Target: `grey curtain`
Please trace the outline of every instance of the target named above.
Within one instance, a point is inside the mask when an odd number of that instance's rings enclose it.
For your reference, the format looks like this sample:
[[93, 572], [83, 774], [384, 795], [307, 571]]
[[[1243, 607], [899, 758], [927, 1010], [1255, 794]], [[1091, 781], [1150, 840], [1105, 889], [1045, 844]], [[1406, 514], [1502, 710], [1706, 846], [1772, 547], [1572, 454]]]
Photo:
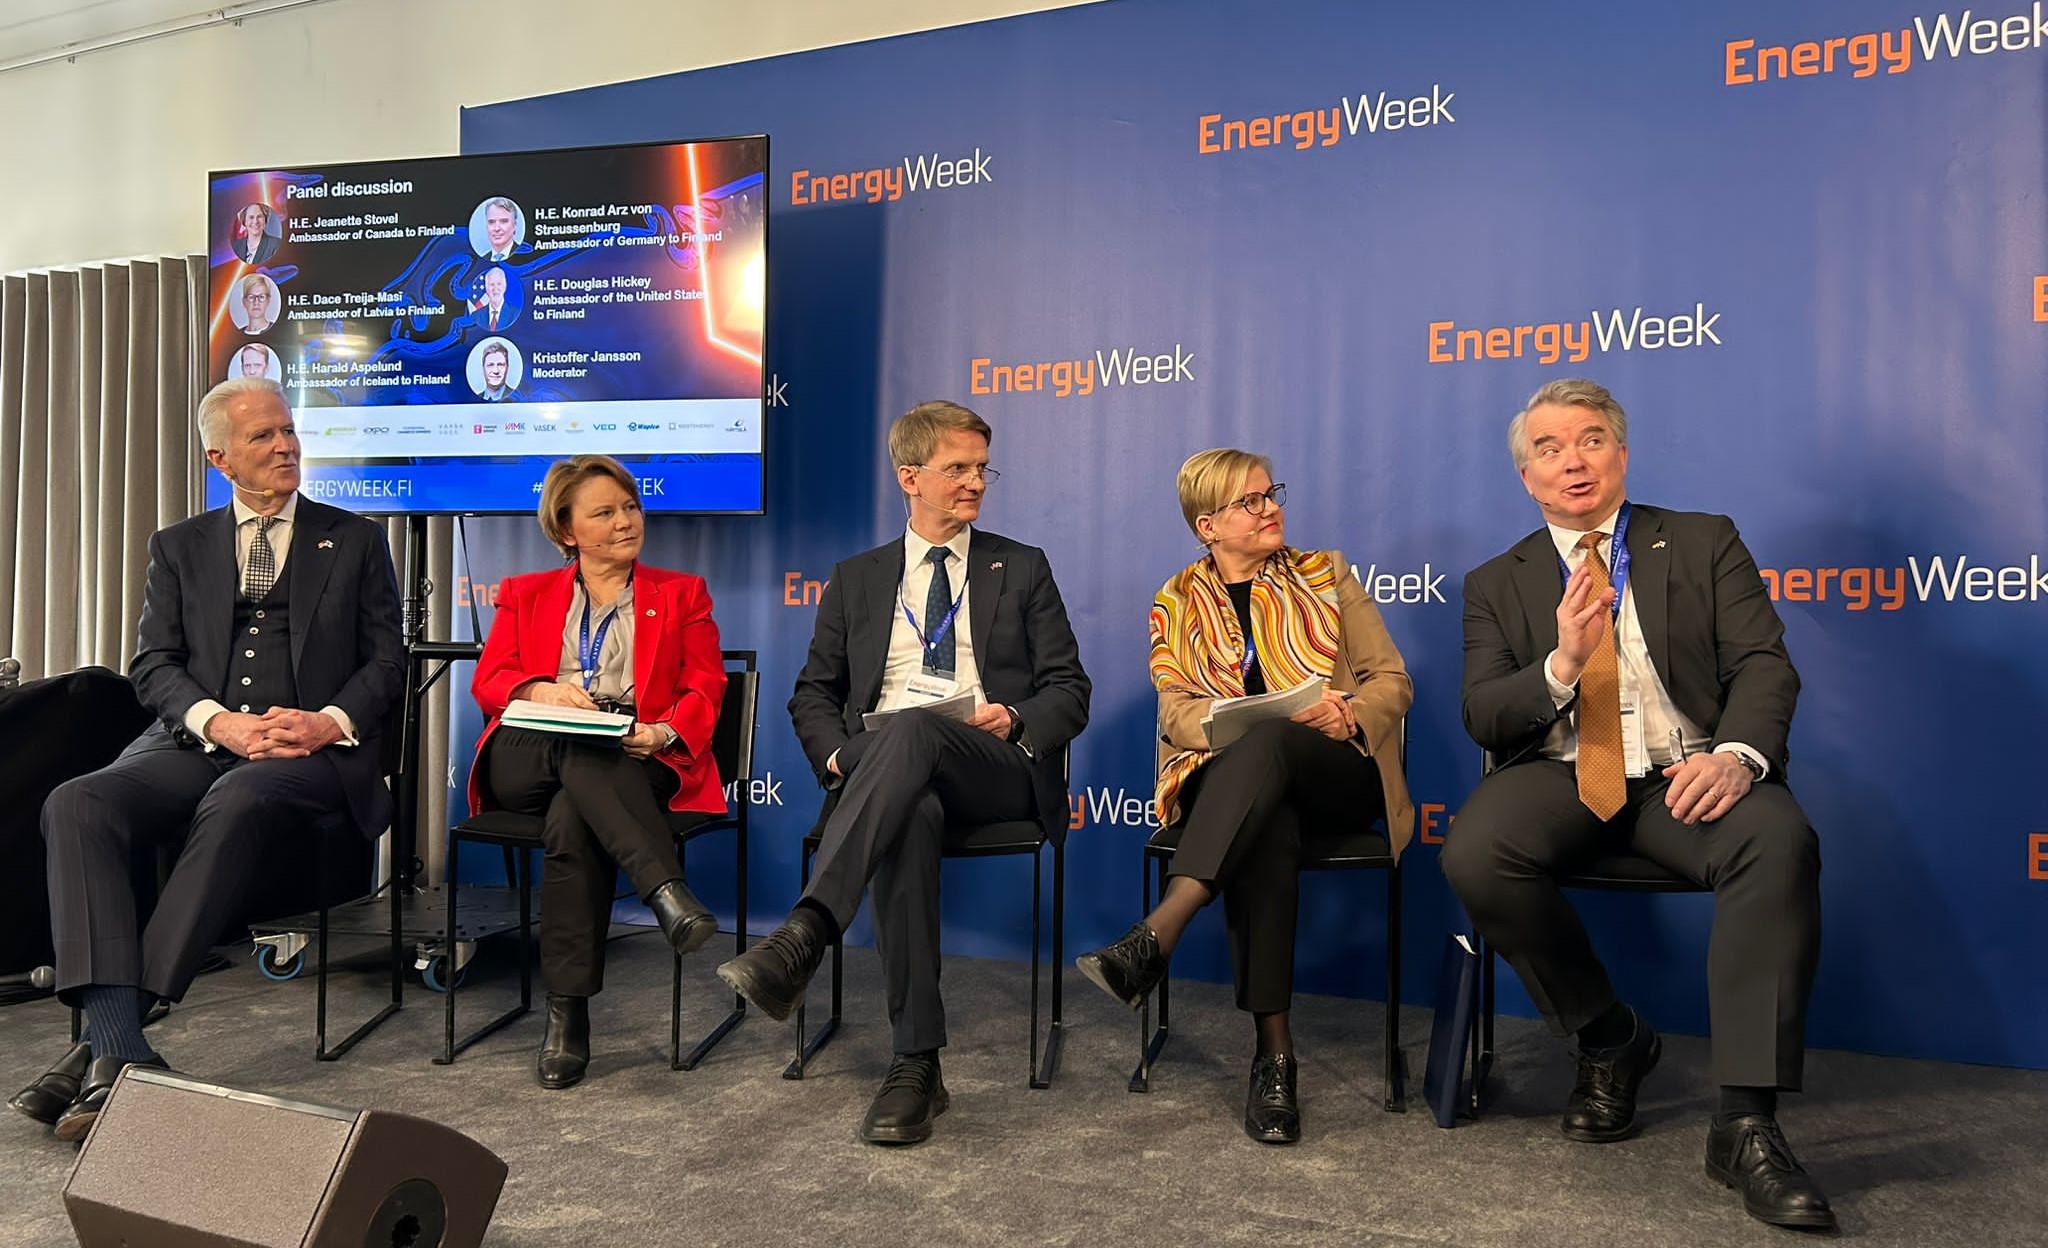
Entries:
[[[206, 468], [192, 419], [205, 390], [207, 269], [201, 255], [6, 275], [0, 279], [0, 557], [0, 653], [19, 659], [24, 681], [96, 664], [125, 672], [135, 644], [150, 534], [202, 509]], [[444, 681], [424, 707], [421, 749], [423, 853], [438, 876], [442, 838], [431, 833], [447, 826], [448, 688]], [[454, 580], [453, 522], [439, 517], [428, 523], [428, 570], [437, 591], [428, 599], [427, 636], [449, 637]], [[403, 525], [387, 523], [394, 554], [403, 563]]]

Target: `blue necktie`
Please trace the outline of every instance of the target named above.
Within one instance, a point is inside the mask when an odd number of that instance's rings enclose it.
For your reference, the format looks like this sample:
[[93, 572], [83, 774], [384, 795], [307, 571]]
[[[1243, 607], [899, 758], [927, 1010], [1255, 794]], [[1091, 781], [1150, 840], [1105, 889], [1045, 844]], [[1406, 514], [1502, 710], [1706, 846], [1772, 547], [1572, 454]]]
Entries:
[[953, 628], [948, 627], [942, 638], [937, 634], [954, 602], [946, 562], [950, 550], [942, 545], [929, 550], [927, 558], [933, 566], [924, 617], [924, 640], [926, 644], [924, 666], [927, 671], [950, 675], [956, 671], [955, 645]]

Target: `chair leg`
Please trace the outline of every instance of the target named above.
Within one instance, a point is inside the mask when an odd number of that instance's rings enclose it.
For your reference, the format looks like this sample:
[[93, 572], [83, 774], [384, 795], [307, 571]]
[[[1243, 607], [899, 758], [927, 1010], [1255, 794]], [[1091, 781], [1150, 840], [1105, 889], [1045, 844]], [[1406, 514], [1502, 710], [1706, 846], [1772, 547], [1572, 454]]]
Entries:
[[[784, 1079], [799, 1080], [804, 1079], [807, 1065], [835, 1034], [841, 1021], [843, 990], [843, 937], [834, 941], [831, 948], [832, 966], [832, 1000], [830, 1016], [820, 1027], [815, 1036], [806, 1037], [807, 1001], [798, 1003], [795, 1020], [795, 1056], [783, 1072]], [[801, 854], [800, 894], [807, 886], [812, 863], [812, 852], [807, 846]]]
[[316, 895], [317, 911], [316, 936], [316, 1061], [330, 1060], [326, 1041], [329, 938], [329, 917], [325, 842], [323, 838], [316, 851]]
[[[1042, 1063], [1037, 1068], [1032, 1087], [1040, 1089], [1049, 1088], [1058, 1065], [1063, 1036], [1064, 912], [1064, 844], [1055, 840], [1053, 847], [1053, 875], [1051, 985], [1051, 1016]], [[1034, 987], [1036, 983], [1036, 972], [1034, 968]]]
[[[676, 957], [674, 973], [674, 1013], [672, 1027], [672, 1070], [694, 1070], [720, 1041], [745, 1019], [745, 1000], [735, 992], [733, 1007], [686, 1055], [680, 1051], [681, 1003], [681, 957]], [[736, 920], [735, 951], [742, 954], [745, 949], [747, 916], [745, 894], [746, 846], [746, 824], [743, 818], [737, 823], [736, 882]]]
[[1402, 876], [1397, 864], [1388, 870], [1386, 1000], [1384, 1033], [1385, 1089], [1384, 1107], [1387, 1112], [1406, 1113], [1406, 1057], [1400, 1045], [1401, 979], [1401, 930]]
[[[1152, 1065], [1159, 1060], [1168, 1037], [1169, 984], [1170, 976], [1163, 975], [1157, 989], [1159, 1000], [1159, 1023], [1156, 1032], [1151, 1027], [1151, 999], [1149, 995], [1140, 1003], [1140, 1060], [1128, 1083], [1128, 1090], [1137, 1093], [1148, 1093]], [[1162, 899], [1166, 886], [1167, 858], [1148, 855], [1141, 862], [1141, 915], [1149, 914], [1155, 902], [1152, 884], [1156, 867], [1158, 889], [1156, 895]]]
[[444, 988], [444, 1045], [442, 1054], [434, 1060], [435, 1064], [452, 1065], [455, 1055], [457, 971], [456, 964], [456, 946], [459, 879], [459, 844], [451, 837], [447, 850], [445, 895], [444, 940], [443, 945], [446, 969]]

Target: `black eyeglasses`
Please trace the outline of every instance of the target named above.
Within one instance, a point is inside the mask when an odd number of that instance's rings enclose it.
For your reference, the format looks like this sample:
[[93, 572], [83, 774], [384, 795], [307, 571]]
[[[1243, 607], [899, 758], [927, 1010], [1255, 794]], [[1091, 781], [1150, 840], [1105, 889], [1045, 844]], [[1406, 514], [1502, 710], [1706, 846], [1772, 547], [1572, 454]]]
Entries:
[[928, 465], [908, 465], [915, 472], [930, 471], [954, 481], [977, 478], [985, 484], [992, 484], [1000, 478], [1001, 472], [985, 465], [951, 469], [943, 469]]
[[1286, 483], [1276, 483], [1267, 491], [1249, 493], [1224, 505], [1210, 514], [1219, 514], [1233, 507], [1241, 508], [1249, 515], [1255, 516], [1262, 515], [1271, 507], [1284, 507], [1286, 499]]

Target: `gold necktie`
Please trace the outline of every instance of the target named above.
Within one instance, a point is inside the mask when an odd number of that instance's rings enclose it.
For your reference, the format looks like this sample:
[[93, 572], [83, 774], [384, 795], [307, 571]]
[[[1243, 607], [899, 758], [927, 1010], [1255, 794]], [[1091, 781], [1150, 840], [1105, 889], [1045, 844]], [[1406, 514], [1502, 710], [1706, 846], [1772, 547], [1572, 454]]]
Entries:
[[[1583, 803], [1602, 820], [1612, 819], [1626, 801], [1626, 777], [1621, 728], [1618, 662], [1614, 635], [1619, 616], [1613, 616], [1585, 664], [1580, 677], [1577, 714], [1578, 748], [1576, 769], [1579, 795]], [[1599, 543], [1606, 535], [1596, 531], [1584, 534], [1579, 542], [1591, 571], [1595, 596], [1611, 587], [1607, 565], [1600, 554]]]

